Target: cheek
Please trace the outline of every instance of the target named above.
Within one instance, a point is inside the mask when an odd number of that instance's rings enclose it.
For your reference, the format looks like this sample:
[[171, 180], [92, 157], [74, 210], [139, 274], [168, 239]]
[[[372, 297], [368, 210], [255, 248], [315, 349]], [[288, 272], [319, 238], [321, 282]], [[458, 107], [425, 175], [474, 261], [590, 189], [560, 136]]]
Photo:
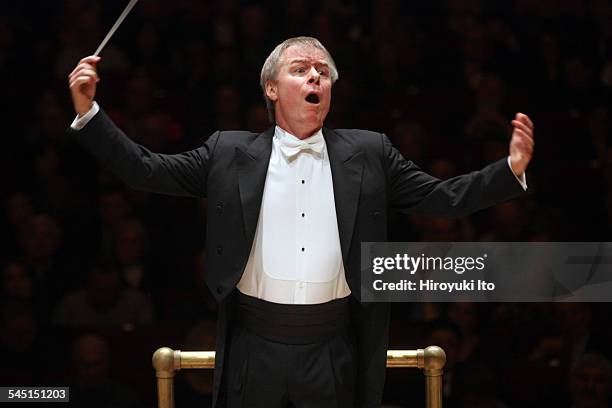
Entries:
[[282, 88], [284, 89], [279, 89], [278, 98], [279, 103], [285, 106], [291, 106], [296, 105], [299, 101], [299, 92], [296, 90], [289, 87]]
[[331, 102], [331, 92], [327, 92], [326, 95], [326, 97], [324, 99], [324, 108], [326, 112], [329, 111]]
[[325, 96], [326, 103], [329, 104], [331, 100], [332, 95], [331, 94], [331, 84], [330, 84], [326, 86], [326, 87], [323, 91], [323, 92]]
[[285, 97], [285, 98], [294, 96], [299, 94], [302, 85], [301, 82], [294, 79], [289, 79], [287, 80], [279, 81], [277, 90], [279, 95]]

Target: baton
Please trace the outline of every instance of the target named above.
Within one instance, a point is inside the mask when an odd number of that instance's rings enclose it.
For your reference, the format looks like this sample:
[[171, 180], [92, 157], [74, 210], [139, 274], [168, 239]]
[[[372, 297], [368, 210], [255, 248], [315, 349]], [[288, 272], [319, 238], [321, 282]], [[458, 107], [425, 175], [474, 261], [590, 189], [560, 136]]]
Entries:
[[139, 0], [130, 0], [130, 1], [116, 21], [101, 43], [98, 47], [96, 51], [93, 55], [98, 56], [101, 51], [116, 31], [126, 17], [137, 2]]

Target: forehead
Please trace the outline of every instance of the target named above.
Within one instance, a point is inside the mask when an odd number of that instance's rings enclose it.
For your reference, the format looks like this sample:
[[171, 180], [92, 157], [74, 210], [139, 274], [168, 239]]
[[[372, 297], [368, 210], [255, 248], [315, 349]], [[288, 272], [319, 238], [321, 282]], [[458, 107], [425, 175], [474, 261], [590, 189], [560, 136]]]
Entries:
[[284, 63], [290, 63], [296, 60], [303, 60], [319, 62], [327, 63], [327, 56], [325, 52], [315, 47], [306, 45], [293, 45], [284, 50], [282, 55], [282, 59]]

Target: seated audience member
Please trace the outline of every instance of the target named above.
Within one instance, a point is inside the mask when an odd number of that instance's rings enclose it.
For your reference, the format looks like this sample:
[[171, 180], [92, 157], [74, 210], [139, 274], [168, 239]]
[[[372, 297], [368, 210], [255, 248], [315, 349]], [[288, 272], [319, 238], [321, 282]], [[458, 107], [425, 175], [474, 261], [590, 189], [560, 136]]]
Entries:
[[462, 339], [459, 345], [458, 357], [458, 361], [472, 360], [478, 357], [476, 353], [479, 347], [481, 339], [480, 332], [481, 320], [480, 318], [478, 304], [465, 301], [467, 302], [457, 302], [449, 304], [447, 311], [447, 319], [458, 326], [462, 334]]
[[19, 242], [24, 256], [23, 259], [32, 274], [35, 283], [44, 289], [45, 304], [49, 307], [53, 307], [61, 296], [65, 293], [67, 286], [71, 284], [72, 271], [61, 252], [63, 229], [55, 218], [46, 214], [39, 214], [29, 217], [19, 228]]
[[127, 194], [123, 188], [113, 186], [109, 186], [101, 191], [97, 198], [97, 209], [100, 225], [100, 229], [99, 233], [101, 252], [103, 256], [109, 256], [113, 253], [114, 245], [114, 241], [113, 237], [117, 236], [123, 224], [128, 220], [132, 210]]
[[136, 408], [141, 406], [135, 393], [127, 387], [113, 380], [110, 374], [110, 366], [111, 356], [110, 349], [105, 340], [96, 335], [83, 335], [74, 342], [72, 349], [72, 377], [70, 381], [70, 406], [77, 408]]
[[569, 388], [571, 396], [571, 403], [568, 407], [575, 408], [609, 408], [610, 394], [612, 387], [612, 367], [610, 361], [602, 355], [598, 353], [586, 353], [579, 359], [570, 371], [569, 376]]
[[16, 306], [31, 309], [37, 319], [43, 321], [47, 321], [49, 317], [49, 312], [44, 301], [44, 289], [37, 285], [33, 278], [31, 271], [22, 260], [12, 260], [7, 262], [0, 272], [0, 308]]
[[59, 324], [72, 326], [77, 325], [145, 325], [153, 323], [154, 319], [152, 306], [148, 298], [137, 290], [123, 287], [116, 266], [112, 265], [103, 265], [94, 268], [90, 271], [87, 287], [69, 294], [62, 299], [55, 313], [54, 321]]
[[499, 381], [498, 376], [494, 370], [486, 363], [482, 362], [475, 362], [462, 365], [460, 370], [457, 370], [457, 381], [456, 381], [458, 406], [464, 408], [505, 408], [506, 405], [499, 396]]
[[41, 372], [45, 359], [44, 345], [40, 343], [39, 332], [39, 325], [31, 308], [17, 303], [4, 304], [0, 310], [0, 354], [2, 358], [0, 377], [0, 382], [3, 386], [16, 385], [20, 386], [41, 383]]
[[121, 279], [127, 287], [140, 290], [146, 293], [149, 289], [151, 277], [147, 275], [148, 269], [146, 262], [145, 255], [147, 247], [147, 234], [141, 223], [136, 220], [127, 220], [119, 229], [115, 244], [115, 256], [121, 269]]
[[554, 325], [557, 330], [557, 334], [544, 337], [540, 339], [529, 355], [530, 360], [545, 362], [551, 365], [560, 365], [565, 368], [571, 368], [585, 353], [594, 352], [608, 353], [608, 345], [603, 343], [601, 337], [592, 331], [592, 310], [590, 305], [585, 303], [570, 302], [553, 304], [553, 311]]
[[31, 276], [24, 263], [16, 260], [8, 262], [2, 269], [0, 293], [2, 296], [2, 303], [11, 302], [17, 302], [23, 304], [32, 305], [34, 294], [34, 284]]
[[19, 230], [24, 223], [34, 214], [34, 206], [30, 198], [22, 192], [17, 191], [6, 194], [2, 201], [4, 205], [4, 219], [0, 221], [2, 226], [0, 230], [0, 236], [4, 245], [0, 249], [0, 253], [6, 256], [12, 256], [19, 252], [18, 235]]

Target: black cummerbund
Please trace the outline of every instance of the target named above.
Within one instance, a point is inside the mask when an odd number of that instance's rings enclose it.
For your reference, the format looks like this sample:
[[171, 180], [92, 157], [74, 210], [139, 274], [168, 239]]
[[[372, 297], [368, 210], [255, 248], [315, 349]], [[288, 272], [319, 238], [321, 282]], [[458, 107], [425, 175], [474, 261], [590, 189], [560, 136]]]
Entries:
[[320, 304], [282, 304], [270, 302], [246, 295], [236, 290], [237, 295], [236, 318], [239, 325], [251, 331], [258, 336], [274, 341], [287, 344], [305, 344], [321, 342], [336, 336], [347, 334], [350, 318], [349, 297], [343, 298]]

